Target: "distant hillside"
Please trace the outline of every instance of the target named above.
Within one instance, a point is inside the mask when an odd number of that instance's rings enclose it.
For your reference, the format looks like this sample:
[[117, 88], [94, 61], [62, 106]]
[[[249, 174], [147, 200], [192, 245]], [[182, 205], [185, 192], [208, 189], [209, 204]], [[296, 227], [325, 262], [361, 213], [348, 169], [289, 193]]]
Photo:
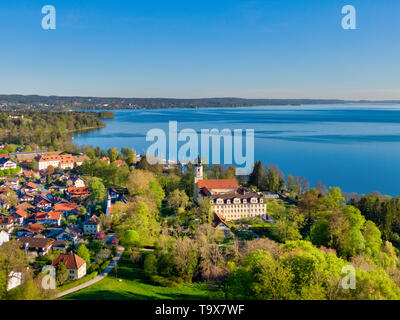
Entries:
[[123, 98], [111, 97], [107, 98], [97, 97], [74, 97], [52, 96], [26, 95], [0, 95], [0, 109], [5, 110], [40, 110], [51, 111], [74, 110], [113, 109], [140, 109], [149, 108], [153, 109], [158, 108], [195, 108], [218, 107], [231, 107], [252, 106], [275, 105], [295, 105], [318, 104], [331, 104], [351, 102], [362, 102], [366, 103], [371, 102], [399, 102], [397, 101], [355, 101], [320, 99], [255, 99], [233, 98], [228, 97], [224, 98], [179, 99], [167, 98]]

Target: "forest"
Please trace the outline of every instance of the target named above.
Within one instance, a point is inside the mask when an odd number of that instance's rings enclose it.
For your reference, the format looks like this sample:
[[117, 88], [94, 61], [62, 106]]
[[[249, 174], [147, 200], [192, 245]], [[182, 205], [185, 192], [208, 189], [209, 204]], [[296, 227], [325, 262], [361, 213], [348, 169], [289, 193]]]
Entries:
[[93, 112], [6, 112], [2, 111], [0, 114], [0, 139], [1, 143], [20, 145], [24, 146], [22, 151], [35, 151], [45, 147], [48, 151], [55, 150], [65, 149], [72, 146], [72, 133], [77, 131], [94, 129], [104, 127], [105, 123], [100, 118], [100, 114]]

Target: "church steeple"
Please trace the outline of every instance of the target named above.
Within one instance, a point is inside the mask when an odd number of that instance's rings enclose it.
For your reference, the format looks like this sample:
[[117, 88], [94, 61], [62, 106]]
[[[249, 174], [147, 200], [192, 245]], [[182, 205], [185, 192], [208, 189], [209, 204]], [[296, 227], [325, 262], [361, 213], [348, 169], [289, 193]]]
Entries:
[[195, 182], [197, 182], [196, 179], [199, 180], [203, 180], [203, 170], [202, 161], [199, 154], [196, 160], [195, 164], [194, 165], [194, 174]]
[[198, 189], [197, 183], [199, 180], [203, 180], [203, 170], [202, 161], [199, 154], [196, 160], [196, 161], [194, 165], [194, 200], [196, 201], [199, 190]]

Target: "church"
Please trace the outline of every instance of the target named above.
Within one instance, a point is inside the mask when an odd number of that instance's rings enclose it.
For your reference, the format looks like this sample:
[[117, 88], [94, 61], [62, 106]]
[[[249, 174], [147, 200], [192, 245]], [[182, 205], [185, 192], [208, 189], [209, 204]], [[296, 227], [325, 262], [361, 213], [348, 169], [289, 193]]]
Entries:
[[267, 207], [262, 194], [251, 191], [243, 186], [239, 186], [236, 179], [217, 179], [203, 180], [203, 167], [201, 158], [198, 157], [194, 166], [194, 200], [197, 202], [203, 199], [210, 199], [211, 208], [217, 216], [221, 217], [226, 221], [230, 221], [239, 220], [243, 218], [261, 217], [266, 220], [268, 218], [267, 213]]

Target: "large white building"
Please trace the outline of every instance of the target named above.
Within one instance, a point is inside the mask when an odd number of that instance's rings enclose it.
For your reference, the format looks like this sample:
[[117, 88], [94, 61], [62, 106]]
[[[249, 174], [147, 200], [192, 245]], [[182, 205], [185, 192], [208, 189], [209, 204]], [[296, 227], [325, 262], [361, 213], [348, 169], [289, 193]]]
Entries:
[[212, 210], [226, 221], [238, 220], [245, 218], [260, 217], [264, 219], [268, 219], [267, 208], [263, 194], [251, 191], [244, 187], [238, 185], [236, 179], [217, 179], [203, 180], [203, 170], [200, 156], [194, 166], [194, 199], [197, 201], [203, 199], [209, 199]]
[[66, 155], [44, 155], [39, 158], [38, 163], [38, 170], [42, 170], [46, 169], [50, 166], [57, 168], [58, 167], [62, 169], [70, 169], [74, 168], [75, 161], [74, 156], [73, 156], [69, 154], [64, 154]]

